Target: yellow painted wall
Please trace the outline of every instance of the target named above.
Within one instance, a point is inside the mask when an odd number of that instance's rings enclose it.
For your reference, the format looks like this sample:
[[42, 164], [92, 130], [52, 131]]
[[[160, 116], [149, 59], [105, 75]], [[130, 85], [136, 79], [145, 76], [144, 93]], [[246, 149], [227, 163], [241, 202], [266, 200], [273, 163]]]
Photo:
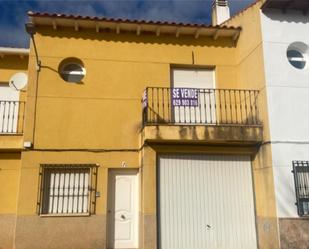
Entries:
[[[16, 214], [17, 202], [17, 197], [19, 185], [20, 170], [21, 164], [21, 154], [20, 150], [22, 145], [22, 135], [0, 135], [0, 204], [0, 215]], [[27, 56], [22, 57], [22, 58], [18, 55], [5, 55], [0, 58], [0, 83], [3, 84], [8, 85], [10, 79], [15, 73], [22, 72], [27, 72], [28, 60]], [[24, 89], [20, 95], [20, 100], [25, 100], [26, 93]], [[22, 104], [21, 109], [25, 108]]]
[[19, 55], [4, 55], [2, 59], [0, 56], [0, 83], [8, 83], [12, 75], [18, 72], [27, 72], [28, 64], [28, 56], [25, 56], [21, 58]]
[[[20, 152], [4, 152], [0, 151], [0, 247], [5, 249], [8, 248], [8, 249], [13, 248], [14, 242], [14, 234], [16, 222], [16, 218], [18, 197], [20, 178], [21, 156]], [[1, 134], [0, 139], [1, 141]]]
[[[125, 34], [97, 33], [93, 30], [85, 30], [77, 32], [64, 28], [55, 31], [51, 28], [40, 28], [35, 38], [42, 67], [39, 73], [35, 71], [35, 59], [33, 49], [31, 51], [29, 66], [30, 85], [27, 94], [27, 112], [25, 132], [25, 141], [32, 141], [34, 127], [34, 148], [42, 150], [63, 149], [69, 149], [82, 150], [75, 152], [49, 152], [43, 151], [23, 152], [20, 197], [18, 205], [18, 215], [32, 215], [36, 213], [36, 205], [38, 188], [37, 184], [28, 185], [27, 182], [38, 182], [39, 167], [40, 163], [100, 163], [98, 185], [102, 197], [98, 198], [97, 213], [106, 214], [107, 178], [107, 168], [121, 167], [121, 162], [125, 161], [129, 167], [140, 168], [138, 149], [141, 145], [140, 137], [142, 116], [141, 96], [145, 88], [149, 86], [166, 87], [170, 86], [170, 74], [172, 65], [192, 66], [216, 66], [217, 86], [224, 85], [232, 88], [236, 86], [235, 48], [232, 40], [226, 38], [215, 41], [211, 38], [192, 39], [192, 37], [185, 37], [177, 38], [169, 36], [165, 36]], [[86, 75], [81, 84], [68, 83], [61, 79], [58, 73], [58, 68], [61, 61], [68, 57], [77, 57], [84, 63]], [[96, 149], [121, 150], [117, 152], [84, 152], [83, 149]], [[35, 102], [37, 101], [35, 122], [34, 123]], [[137, 151], [133, 152], [120, 151], [128, 149]], [[192, 53], [195, 59], [193, 65]], [[39, 94], [36, 100], [36, 92]]]
[[[9, 135], [0, 134], [0, 248], [13, 248], [14, 244], [14, 234], [16, 223], [16, 219], [18, 196], [20, 180], [21, 156], [22, 141], [23, 139], [22, 134]], [[5, 55], [0, 58], [0, 84], [7, 86], [11, 77], [16, 73], [21, 72], [27, 72], [28, 62], [28, 56], [21, 57], [18, 55]], [[20, 101], [25, 101], [26, 97], [26, 89], [20, 92]], [[18, 131], [22, 131], [22, 124], [23, 120], [21, 116], [18, 122]], [[20, 103], [20, 116], [24, 115], [21, 112], [25, 110], [25, 105]]]
[[[262, 33], [261, 28], [260, 9], [264, 1], [257, 1], [253, 6], [237, 15], [225, 24], [235, 26], [242, 26], [242, 31], [238, 42], [236, 56], [238, 65], [237, 80], [240, 87], [246, 86], [260, 91], [259, 98], [259, 114], [260, 118], [263, 122], [263, 141], [268, 141], [270, 137], [269, 128], [268, 117], [267, 96], [266, 89], [263, 52]], [[271, 145], [267, 144], [262, 144], [257, 154], [253, 159], [253, 171], [255, 194], [256, 205], [257, 225], [259, 237], [259, 244], [261, 248], [279, 248], [278, 230], [278, 226], [276, 210], [273, 173], [272, 166]]]
[[[64, 28], [54, 31], [50, 28], [40, 29], [35, 39], [37, 43], [39, 56], [43, 66], [39, 74], [34, 146], [38, 148], [104, 148], [108, 149], [123, 148], [139, 148], [139, 132], [141, 128], [141, 99], [143, 90], [148, 86], [170, 86], [170, 71], [171, 65], [192, 65], [192, 52], [194, 55], [194, 63], [198, 66], [216, 66], [217, 86], [223, 85], [236, 86], [235, 49], [231, 40], [224, 39], [215, 41], [211, 38], [192, 39], [192, 37], [184, 37], [178, 38], [166, 36], [123, 34], [102, 33], [98, 34], [93, 30], [77, 32]], [[63, 81], [58, 74], [58, 65], [66, 57], [76, 57], [82, 60], [87, 71], [86, 76], [81, 84], [74, 84]], [[33, 136], [33, 117], [28, 117], [25, 135], [25, 140], [31, 141]], [[35, 99], [36, 87], [32, 86], [28, 93], [29, 108], [27, 112], [32, 113]], [[35, 81], [34, 60], [32, 51], [30, 62], [31, 81], [33, 85]], [[68, 44], [65, 48], [62, 44]]]
[[0, 152], [0, 181], [1, 185], [0, 190], [0, 214], [16, 214], [17, 202], [17, 196], [19, 184], [20, 170], [21, 163], [20, 158], [20, 153], [16, 153]]
[[97, 181], [98, 185], [97, 190], [102, 196], [97, 198], [96, 213], [99, 214], [106, 214], [107, 184], [108, 168], [120, 168], [122, 161], [126, 161], [127, 168], [139, 168], [138, 156], [138, 152], [100, 152], [102, 153], [94, 152], [77, 151], [75, 152], [46, 152], [28, 151], [22, 153], [22, 165], [20, 183], [20, 189], [18, 205], [18, 215], [37, 215], [37, 207], [39, 187], [39, 170], [40, 164], [99, 164], [99, 172]]
[[259, 103], [260, 119], [263, 121], [264, 139], [268, 141], [269, 135], [269, 130], [267, 110], [267, 99], [265, 89], [265, 79], [264, 64], [263, 51], [262, 36], [260, 15], [260, 11], [263, 1], [259, 1], [251, 7], [237, 15], [224, 24], [228, 26], [241, 26], [242, 30], [237, 45], [236, 57], [237, 69], [237, 84], [239, 88], [246, 88], [260, 90]]
[[[0, 57], [0, 84], [7, 86], [11, 77], [15, 74], [21, 72], [27, 73], [28, 67], [28, 56], [12, 55], [3, 55], [3, 57]], [[0, 154], [1, 150], [14, 149], [21, 149], [22, 139], [22, 135], [11, 137], [13, 136], [4, 136], [0, 134]], [[21, 102], [19, 110], [20, 110], [19, 116], [18, 127], [17, 131], [22, 131], [23, 121], [23, 117], [25, 108], [25, 104]], [[19, 100], [22, 101], [26, 101], [26, 93], [27, 87], [26, 87], [20, 91], [20, 95]]]
[[[21, 72], [28, 73], [28, 64], [29, 60], [28, 56], [22, 55], [24, 56], [16, 55], [3, 55], [3, 57], [0, 57], [0, 84], [8, 85], [9, 83], [10, 78], [15, 74]], [[26, 99], [26, 93], [27, 87], [26, 87], [20, 91], [20, 101], [25, 101]], [[24, 108], [24, 106], [21, 107]]]

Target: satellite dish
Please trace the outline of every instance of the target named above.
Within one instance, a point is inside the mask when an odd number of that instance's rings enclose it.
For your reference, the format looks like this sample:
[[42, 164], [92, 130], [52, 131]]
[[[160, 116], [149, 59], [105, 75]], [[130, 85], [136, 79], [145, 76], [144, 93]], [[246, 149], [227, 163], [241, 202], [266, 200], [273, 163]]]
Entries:
[[19, 91], [20, 90], [21, 90], [27, 85], [28, 81], [28, 77], [26, 73], [24, 73], [20, 72], [15, 74], [10, 78], [9, 83], [9, 87], [10, 85], [11, 89]]

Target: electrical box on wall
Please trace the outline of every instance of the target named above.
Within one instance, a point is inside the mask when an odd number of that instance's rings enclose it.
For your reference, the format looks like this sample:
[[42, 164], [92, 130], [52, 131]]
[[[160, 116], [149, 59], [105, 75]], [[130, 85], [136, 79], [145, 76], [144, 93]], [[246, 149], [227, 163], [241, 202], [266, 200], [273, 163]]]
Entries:
[[24, 145], [24, 148], [31, 148], [32, 146], [32, 142], [28, 141], [25, 141], [23, 145]]

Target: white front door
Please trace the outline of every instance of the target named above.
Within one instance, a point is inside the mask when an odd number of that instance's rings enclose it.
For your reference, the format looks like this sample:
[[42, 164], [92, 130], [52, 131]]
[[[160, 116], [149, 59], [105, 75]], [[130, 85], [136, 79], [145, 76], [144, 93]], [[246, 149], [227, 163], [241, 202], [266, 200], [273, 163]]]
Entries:
[[198, 105], [194, 106], [184, 106], [186, 105], [173, 106], [174, 110], [174, 119], [175, 123], [191, 123], [212, 124], [216, 123], [215, 96], [214, 88], [215, 84], [214, 79], [214, 69], [185, 69], [173, 69], [172, 80], [172, 88], [179, 88], [198, 89]]
[[107, 230], [107, 248], [138, 248], [138, 192], [138, 170], [124, 169], [122, 170], [111, 170], [109, 173], [108, 195]]

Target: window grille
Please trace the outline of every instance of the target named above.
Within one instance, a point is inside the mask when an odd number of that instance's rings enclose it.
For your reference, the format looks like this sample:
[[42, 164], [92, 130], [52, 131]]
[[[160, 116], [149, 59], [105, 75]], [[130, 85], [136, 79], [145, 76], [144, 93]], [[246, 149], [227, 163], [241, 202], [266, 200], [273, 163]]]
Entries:
[[88, 165], [72, 164], [58, 165], [60, 164], [52, 165], [47, 165], [45, 164], [40, 166], [40, 189], [38, 199], [38, 213], [42, 215], [89, 215], [95, 213], [96, 195], [97, 173], [97, 165]]
[[309, 161], [293, 161], [293, 169], [295, 186], [296, 198], [296, 203], [298, 211], [299, 216], [308, 216], [309, 214]]

